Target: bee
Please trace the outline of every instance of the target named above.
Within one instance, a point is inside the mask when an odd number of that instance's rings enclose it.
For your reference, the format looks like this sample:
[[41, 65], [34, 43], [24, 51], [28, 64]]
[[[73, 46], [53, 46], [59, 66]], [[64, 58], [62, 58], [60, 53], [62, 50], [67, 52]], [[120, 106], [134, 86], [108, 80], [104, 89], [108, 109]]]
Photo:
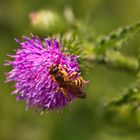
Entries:
[[76, 72], [74, 72], [69, 75], [66, 66], [65, 67], [65, 71], [64, 68], [63, 70], [61, 65], [57, 65], [53, 64], [50, 68], [49, 73], [54, 81], [58, 83], [59, 85], [60, 90], [61, 90], [65, 97], [66, 96], [70, 101], [71, 99], [71, 98], [69, 94], [68, 93], [69, 91], [73, 93], [77, 98], [86, 98], [86, 94], [83, 90], [83, 86], [89, 81], [85, 81], [81, 76], [77, 76], [78, 73]]

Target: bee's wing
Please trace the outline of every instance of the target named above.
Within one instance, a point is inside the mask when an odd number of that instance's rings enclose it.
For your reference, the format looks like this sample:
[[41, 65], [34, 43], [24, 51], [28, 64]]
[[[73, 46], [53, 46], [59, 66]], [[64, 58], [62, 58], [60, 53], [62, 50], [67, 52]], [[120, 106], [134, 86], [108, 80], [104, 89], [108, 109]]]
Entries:
[[73, 90], [73, 94], [78, 98], [84, 99], [85, 97], [86, 99], [86, 93], [82, 90], [79, 88], [74, 88]]

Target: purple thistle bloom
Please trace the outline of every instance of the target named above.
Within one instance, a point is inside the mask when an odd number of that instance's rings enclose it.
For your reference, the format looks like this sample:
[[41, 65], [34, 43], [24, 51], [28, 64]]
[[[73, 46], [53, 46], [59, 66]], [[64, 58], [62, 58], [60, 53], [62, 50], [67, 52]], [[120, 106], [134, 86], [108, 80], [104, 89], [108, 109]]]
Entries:
[[[17, 100], [19, 101], [24, 99], [26, 101], [27, 109], [31, 107], [42, 108], [43, 112], [46, 109], [50, 110], [51, 109], [59, 109], [67, 105], [71, 102], [62, 92], [60, 89], [57, 93], [55, 92], [59, 87], [58, 83], [54, 81], [49, 73], [49, 69], [53, 64], [60, 65], [63, 67], [66, 66], [68, 71], [68, 74], [79, 71], [78, 63], [77, 60], [78, 56], [71, 55], [67, 55], [63, 52], [61, 51], [62, 47], [56, 39], [52, 40], [51, 38], [45, 38], [43, 43], [36, 35], [36, 37], [32, 35], [32, 38], [30, 38], [23, 36], [24, 42], [22, 42], [16, 39], [16, 43], [17, 41], [21, 47], [21, 49], [17, 49], [15, 55], [7, 55], [15, 59], [12, 61], [7, 61], [6, 65], [10, 65], [12, 66], [12, 70], [10, 72], [6, 73], [7, 78], [6, 82], [14, 81], [16, 90], [11, 94], [17, 94]], [[71, 100], [75, 99], [75, 97], [70, 91], [69, 94], [70, 98], [71, 96]]]

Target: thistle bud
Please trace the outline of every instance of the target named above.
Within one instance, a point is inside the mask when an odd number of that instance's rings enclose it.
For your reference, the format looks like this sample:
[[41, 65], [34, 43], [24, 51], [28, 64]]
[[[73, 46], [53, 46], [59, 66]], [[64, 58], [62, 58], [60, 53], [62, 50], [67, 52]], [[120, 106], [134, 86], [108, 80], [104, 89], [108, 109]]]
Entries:
[[48, 34], [48, 33], [50, 34], [63, 32], [66, 28], [66, 26], [64, 18], [57, 14], [56, 12], [47, 10], [42, 10], [38, 12], [34, 12], [29, 15], [29, 17], [31, 25], [33, 28], [34, 29], [38, 32], [42, 34], [43, 33]]

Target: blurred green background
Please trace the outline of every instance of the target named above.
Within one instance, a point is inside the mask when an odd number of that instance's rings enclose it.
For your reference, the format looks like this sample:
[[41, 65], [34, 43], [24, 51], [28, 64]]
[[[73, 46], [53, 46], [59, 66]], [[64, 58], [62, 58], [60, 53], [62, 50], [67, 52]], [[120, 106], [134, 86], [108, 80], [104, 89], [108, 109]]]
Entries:
[[[135, 112], [129, 111], [130, 106], [124, 106], [118, 109], [120, 111], [110, 111], [105, 105], [106, 101], [110, 98], [120, 95], [124, 90], [132, 85], [136, 78], [135, 73], [117, 69], [109, 68], [101, 64], [91, 64], [91, 68], [86, 78], [91, 81], [86, 90], [88, 96], [86, 100], [78, 100], [58, 114], [55, 111], [53, 112], [46, 113], [42, 116], [32, 110], [25, 112], [25, 102], [16, 102], [15, 95], [11, 96], [10, 94], [13, 89], [9, 83], [4, 84], [5, 77], [3, 73], [11, 69], [3, 66], [4, 60], [9, 58], [5, 55], [9, 53], [14, 54], [13, 50], [19, 46], [15, 43], [14, 38], [19, 38], [23, 35], [29, 36], [32, 31], [29, 22], [29, 13], [35, 11], [42, 9], [52, 9], [60, 11], [63, 11], [66, 6], [72, 7], [74, 13], [79, 19], [87, 21], [92, 26], [97, 34], [106, 34], [120, 26], [124, 26], [139, 20], [140, 18], [140, 0], [130, 0], [132, 1], [124, 0], [78, 0], [34, 0], [0, 0], [0, 72], [0, 140], [140, 140], [140, 111]], [[127, 47], [123, 49], [124, 53], [134, 56], [140, 52], [140, 48], [139, 46], [140, 42], [139, 38], [140, 34], [139, 34], [125, 46]]]

